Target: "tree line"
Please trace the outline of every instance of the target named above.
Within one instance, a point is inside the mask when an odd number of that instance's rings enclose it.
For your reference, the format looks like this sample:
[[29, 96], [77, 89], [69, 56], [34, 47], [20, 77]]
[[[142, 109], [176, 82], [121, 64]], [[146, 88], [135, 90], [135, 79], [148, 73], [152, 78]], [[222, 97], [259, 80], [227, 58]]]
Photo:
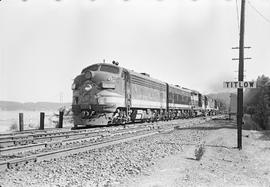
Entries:
[[270, 78], [264, 75], [257, 77], [256, 85], [256, 89], [247, 89], [244, 93], [244, 112], [251, 115], [251, 117], [263, 130], [268, 129], [270, 129]]

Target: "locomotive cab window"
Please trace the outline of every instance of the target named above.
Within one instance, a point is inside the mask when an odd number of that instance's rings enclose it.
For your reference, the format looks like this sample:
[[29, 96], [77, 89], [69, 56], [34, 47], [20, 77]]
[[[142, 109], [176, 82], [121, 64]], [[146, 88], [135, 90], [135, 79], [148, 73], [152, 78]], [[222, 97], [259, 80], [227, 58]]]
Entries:
[[109, 72], [110, 73], [119, 74], [119, 68], [117, 67], [105, 65], [101, 65], [100, 71]]
[[82, 72], [83, 73], [87, 71], [97, 71], [99, 67], [99, 65], [93, 65], [91, 66], [90, 66], [84, 69]]

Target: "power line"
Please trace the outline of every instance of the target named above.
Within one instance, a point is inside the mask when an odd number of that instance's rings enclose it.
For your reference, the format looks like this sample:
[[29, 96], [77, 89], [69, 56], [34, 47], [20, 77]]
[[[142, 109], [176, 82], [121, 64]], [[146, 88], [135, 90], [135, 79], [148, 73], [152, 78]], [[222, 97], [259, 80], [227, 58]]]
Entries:
[[256, 8], [252, 5], [250, 1], [248, 1], [249, 6], [256, 12], [257, 12], [257, 14], [261, 16], [263, 19], [269, 23], [270, 23], [270, 19], [266, 17]]
[[239, 1], [235, 0], [236, 4], [236, 8], [237, 18], [238, 32], [240, 30], [239, 19], [239, 13], [238, 2]]

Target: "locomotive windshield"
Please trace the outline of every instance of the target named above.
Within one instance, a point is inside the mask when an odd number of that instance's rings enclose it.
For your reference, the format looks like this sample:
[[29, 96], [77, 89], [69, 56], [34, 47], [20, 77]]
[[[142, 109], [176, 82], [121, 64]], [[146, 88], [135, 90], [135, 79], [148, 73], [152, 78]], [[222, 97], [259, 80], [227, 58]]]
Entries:
[[117, 67], [106, 65], [101, 65], [100, 70], [101, 71], [112, 73], [117, 74], [119, 73], [119, 68]]
[[86, 71], [97, 71], [99, 67], [99, 65], [93, 65], [88, 67], [84, 69], [83, 69], [82, 73], [84, 73]]

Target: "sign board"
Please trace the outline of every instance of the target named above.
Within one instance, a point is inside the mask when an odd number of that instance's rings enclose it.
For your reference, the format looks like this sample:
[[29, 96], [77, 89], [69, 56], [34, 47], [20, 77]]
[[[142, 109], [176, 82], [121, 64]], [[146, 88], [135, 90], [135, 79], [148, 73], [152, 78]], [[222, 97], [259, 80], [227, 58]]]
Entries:
[[253, 81], [225, 81], [227, 82], [223, 82], [223, 87], [226, 88], [256, 88], [256, 83]]

